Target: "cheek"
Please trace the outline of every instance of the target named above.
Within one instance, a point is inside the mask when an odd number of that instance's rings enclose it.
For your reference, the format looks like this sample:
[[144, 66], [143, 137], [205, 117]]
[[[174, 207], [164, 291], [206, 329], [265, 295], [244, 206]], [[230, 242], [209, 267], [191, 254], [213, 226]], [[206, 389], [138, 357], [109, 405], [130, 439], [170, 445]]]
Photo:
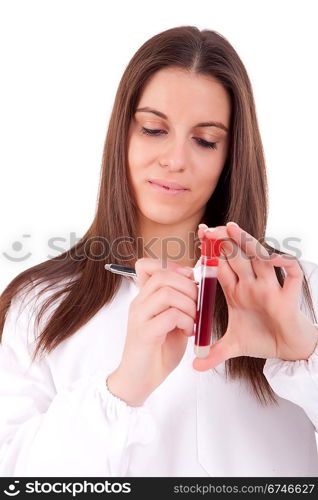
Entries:
[[196, 173], [198, 191], [201, 192], [202, 196], [209, 198], [216, 186], [223, 169], [223, 162], [222, 164], [219, 158], [215, 158], [213, 162], [213, 159]]
[[153, 148], [147, 147], [147, 142], [141, 138], [133, 134], [129, 142], [128, 153], [128, 160], [131, 165], [135, 165], [137, 169], [147, 165], [147, 164], [151, 158], [151, 151], [153, 154]]
[[138, 180], [139, 174], [145, 164], [145, 153], [142, 149], [140, 143], [136, 140], [132, 138], [129, 143], [128, 150], [127, 158], [128, 162], [128, 168], [133, 185]]

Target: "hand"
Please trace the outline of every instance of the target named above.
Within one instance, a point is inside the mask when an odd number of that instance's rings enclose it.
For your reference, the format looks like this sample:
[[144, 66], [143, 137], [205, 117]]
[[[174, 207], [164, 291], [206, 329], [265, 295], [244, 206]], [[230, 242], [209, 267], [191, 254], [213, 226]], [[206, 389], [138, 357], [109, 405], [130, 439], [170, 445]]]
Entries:
[[[256, 239], [239, 227], [231, 224], [217, 227], [211, 232], [200, 226], [198, 233], [199, 239], [203, 237], [225, 239], [222, 244], [222, 252], [219, 259], [218, 278], [226, 299], [228, 308], [228, 324], [226, 332], [221, 339], [211, 346], [210, 352], [207, 358], [202, 359], [196, 358], [193, 363], [193, 367], [200, 371], [209, 369], [231, 358], [241, 356], [249, 356], [263, 358], [280, 358], [284, 360], [293, 360], [307, 359], [314, 350], [318, 339], [318, 331], [298, 306], [302, 285], [303, 273], [295, 257], [287, 255], [282, 256], [275, 254], [270, 256], [265, 247], [260, 244]], [[278, 282], [274, 267], [284, 267], [287, 273], [283, 288]]]
[[183, 275], [176, 270], [181, 267], [173, 262], [167, 262], [166, 268], [162, 268], [162, 261], [149, 258], [138, 259], [135, 265], [137, 280], [140, 291], [132, 301], [129, 308], [127, 334], [122, 358], [119, 368], [108, 377], [107, 383], [109, 390], [132, 406], [141, 406], [151, 392], [156, 389], [179, 363], [185, 351], [188, 339], [193, 333], [196, 313], [197, 287], [193, 281], [194, 278], [192, 268], [181, 268]]

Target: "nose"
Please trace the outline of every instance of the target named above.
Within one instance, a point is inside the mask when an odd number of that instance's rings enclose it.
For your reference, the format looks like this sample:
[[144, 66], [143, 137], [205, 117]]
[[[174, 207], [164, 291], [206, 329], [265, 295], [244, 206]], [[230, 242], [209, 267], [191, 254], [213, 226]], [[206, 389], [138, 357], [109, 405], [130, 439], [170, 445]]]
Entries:
[[159, 160], [159, 164], [163, 167], [169, 167], [170, 171], [175, 171], [184, 170], [186, 167], [186, 157], [187, 157], [184, 144], [181, 143], [181, 141], [177, 142], [172, 140], [167, 146], [161, 156]]

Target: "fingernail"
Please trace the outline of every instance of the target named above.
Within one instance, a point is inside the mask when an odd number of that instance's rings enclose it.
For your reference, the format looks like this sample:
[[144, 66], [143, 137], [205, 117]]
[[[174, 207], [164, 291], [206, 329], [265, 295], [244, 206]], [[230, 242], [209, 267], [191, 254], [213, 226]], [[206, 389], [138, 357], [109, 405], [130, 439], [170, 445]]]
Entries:
[[198, 228], [203, 229], [201, 228], [208, 227], [206, 224], [202, 223], [198, 225]]
[[207, 229], [203, 232], [207, 233], [205, 232], [211, 232], [215, 231], [216, 228], [215, 228], [212, 227]]
[[281, 254], [279, 254], [272, 252], [274, 253], [270, 254], [270, 258], [275, 259], [273, 258], [280, 257], [281, 257]]
[[237, 223], [232, 221], [231, 221], [227, 223], [226, 226], [231, 225], [233, 225], [239, 227]]

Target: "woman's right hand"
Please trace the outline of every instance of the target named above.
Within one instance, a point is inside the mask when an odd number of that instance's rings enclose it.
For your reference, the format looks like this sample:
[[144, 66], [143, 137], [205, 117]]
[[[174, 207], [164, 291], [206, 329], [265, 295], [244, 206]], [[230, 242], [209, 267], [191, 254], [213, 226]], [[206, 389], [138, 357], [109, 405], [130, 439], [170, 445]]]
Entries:
[[137, 280], [140, 291], [130, 304], [128, 318], [127, 334], [121, 362], [118, 368], [108, 376], [107, 384], [110, 391], [131, 406], [140, 406], [177, 366], [183, 357], [187, 344], [188, 338], [194, 334], [194, 324], [196, 315], [197, 287], [193, 280], [193, 272], [191, 268], [183, 267], [183, 275], [176, 270], [181, 267], [174, 262], [168, 261], [165, 269], [160, 259], [143, 258], [138, 260], [135, 265]]

